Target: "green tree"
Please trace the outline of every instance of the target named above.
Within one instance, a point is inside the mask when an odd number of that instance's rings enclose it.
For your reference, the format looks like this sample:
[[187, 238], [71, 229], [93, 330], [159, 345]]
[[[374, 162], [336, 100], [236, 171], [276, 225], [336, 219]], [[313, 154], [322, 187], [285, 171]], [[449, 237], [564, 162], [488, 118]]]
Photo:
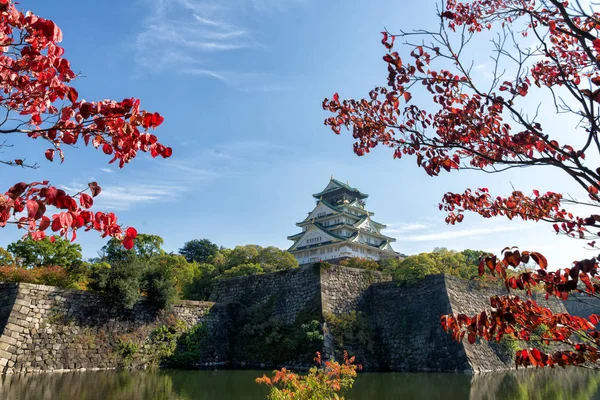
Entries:
[[397, 280], [411, 282], [424, 277], [428, 275], [442, 273], [470, 280], [475, 279], [480, 279], [478, 272], [479, 255], [487, 253], [482, 251], [468, 250], [460, 252], [443, 248], [435, 248], [433, 252], [410, 256], [396, 264], [388, 261], [383, 270], [391, 275]]
[[437, 274], [441, 272], [437, 260], [429, 253], [421, 253], [419, 254], [410, 256], [403, 260], [393, 272], [393, 278], [398, 281], [411, 283], [423, 278], [428, 275]]
[[58, 237], [53, 237], [53, 242], [48, 237], [41, 240], [34, 240], [29, 237], [10, 244], [6, 249], [11, 253], [18, 266], [30, 268], [41, 266], [59, 266], [68, 269], [82, 262], [81, 246], [70, 242], [69, 240]]
[[103, 246], [100, 252], [100, 259], [109, 263], [116, 262], [121, 262], [136, 258], [148, 259], [154, 256], [165, 254], [161, 247], [165, 241], [160, 236], [156, 235], [139, 233], [136, 238], [133, 248], [131, 250], [127, 250], [119, 240], [112, 237], [105, 246]]
[[210, 261], [212, 257], [216, 255], [219, 249], [218, 246], [207, 239], [195, 239], [185, 243], [181, 249], [179, 249], [179, 254], [183, 255], [186, 259], [189, 262], [206, 263]]
[[122, 306], [127, 309], [132, 309], [135, 304], [140, 298], [144, 274], [147, 268], [145, 263], [132, 259], [133, 260], [113, 261], [107, 268], [95, 267], [92, 277], [91, 289], [106, 293], [113, 302]]
[[15, 261], [13, 257], [10, 252], [9, 252], [5, 249], [1, 247], [0, 248], [0, 266], [11, 266], [15, 264]]
[[474, 250], [467, 249], [462, 251], [462, 253], [465, 257], [466, 264], [478, 266], [480, 262], [481, 258], [489, 255], [489, 252]]
[[184, 286], [183, 295], [185, 299], [198, 300], [207, 300], [212, 292], [213, 284], [214, 279], [219, 275], [219, 271], [215, 266], [205, 263], [200, 264], [196, 264], [193, 273], [192, 281], [188, 284]]
[[234, 267], [245, 264], [259, 264], [262, 270], [267, 273], [295, 268], [299, 265], [294, 256], [290, 253], [272, 246], [263, 248], [257, 245], [245, 245], [243, 246], [237, 246], [231, 250], [221, 251], [226, 260], [223, 269], [225, 271]]
[[276, 271], [287, 270], [298, 267], [298, 263], [295, 257], [290, 253], [273, 246], [269, 246], [264, 248], [258, 246], [258, 258], [257, 260], [263, 270], [268, 273]]
[[249, 263], [245, 264], [238, 265], [227, 270], [221, 275], [224, 277], [229, 278], [238, 276], [242, 276], [260, 274], [264, 273], [263, 268], [257, 263]]
[[227, 260], [225, 264], [225, 270], [232, 268], [239, 265], [246, 264], [258, 263], [259, 250], [259, 246], [255, 245], [246, 245], [242, 246], [237, 246], [233, 249], [227, 255]]
[[198, 264], [194, 262], [188, 262], [183, 256], [174, 254], [161, 254], [150, 258], [146, 261], [152, 268], [150, 269], [158, 269], [164, 272], [165, 276], [169, 276], [178, 295], [182, 295], [184, 287], [188, 285], [194, 280], [195, 272], [198, 268]]
[[147, 234], [139, 234], [131, 251], [127, 250], [117, 241], [112, 239], [102, 248], [100, 260], [109, 264], [109, 268], [96, 268], [92, 273], [92, 281], [90, 285], [93, 289], [105, 292], [126, 308], [131, 308], [144, 293], [150, 302], [161, 308], [167, 307], [174, 303], [182, 296], [187, 285], [191, 284], [195, 275], [195, 271], [198, 267], [196, 263], [190, 263], [181, 255], [165, 253], [161, 248], [163, 240], [160, 236]]
[[[165, 308], [175, 303], [179, 298], [179, 293], [177, 287], [177, 281], [173, 269], [171, 269], [171, 264], [166, 264], [162, 262], [158, 262], [153, 260], [146, 268], [142, 267], [142, 274], [141, 287], [146, 294], [151, 303], [160, 308]], [[135, 264], [144, 262], [138, 259], [133, 263]]]

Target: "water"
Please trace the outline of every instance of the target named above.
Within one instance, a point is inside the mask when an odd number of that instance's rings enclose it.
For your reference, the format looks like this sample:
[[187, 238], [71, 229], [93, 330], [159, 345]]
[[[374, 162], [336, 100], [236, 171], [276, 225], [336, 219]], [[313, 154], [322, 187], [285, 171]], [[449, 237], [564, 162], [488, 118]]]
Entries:
[[[265, 371], [169, 371], [141, 372], [86, 372], [0, 376], [0, 399], [5, 400], [158, 400], [168, 399], [183, 400], [198, 399], [202, 400], [229, 399], [256, 400], [265, 398], [267, 392], [266, 387], [254, 383], [255, 378], [262, 375]], [[536, 370], [488, 374], [476, 377], [454, 374], [394, 373], [359, 374], [352, 391], [347, 394], [346, 399], [434, 399], [455, 400], [462, 399], [485, 400], [562, 400], [575, 399], [579, 400], [600, 399], [600, 373], [581, 369]]]

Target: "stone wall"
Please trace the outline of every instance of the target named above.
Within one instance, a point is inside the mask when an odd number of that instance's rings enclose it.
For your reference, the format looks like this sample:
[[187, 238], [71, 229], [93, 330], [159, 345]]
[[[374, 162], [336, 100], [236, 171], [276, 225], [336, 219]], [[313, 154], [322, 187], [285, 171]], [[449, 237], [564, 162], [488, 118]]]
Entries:
[[446, 288], [446, 283], [443, 275], [434, 275], [410, 285], [399, 285], [395, 282], [383, 283], [373, 285], [369, 293], [369, 303], [364, 305], [364, 310], [372, 319], [381, 348], [381, 358], [379, 362], [379, 369], [398, 371], [437, 371], [468, 372], [471, 368], [462, 344], [454, 341], [440, 326], [440, 316], [452, 312]]
[[272, 315], [278, 317], [286, 324], [292, 323], [300, 312], [306, 309], [320, 294], [319, 269], [312, 266], [308, 266], [287, 271], [283, 271], [269, 274], [248, 276], [217, 280], [209, 300], [224, 305], [229, 303], [231, 308], [248, 307], [258, 307], [274, 300]]
[[368, 289], [372, 284], [392, 279], [384, 277], [379, 271], [374, 271], [330, 265], [330, 266], [321, 268], [320, 279], [322, 306], [324, 312], [330, 312], [334, 314], [339, 314], [346, 313], [357, 309], [358, 304], [362, 302]]
[[[490, 297], [497, 295], [505, 295], [506, 291], [502, 287], [486, 286], [476, 281], [468, 281], [446, 275], [444, 279], [452, 314], [459, 314], [474, 315], [490, 307]], [[479, 340], [473, 345], [469, 344], [466, 338], [462, 342], [471, 367], [474, 372], [486, 372], [512, 368], [514, 364], [512, 359], [505, 354], [499, 344]], [[565, 305], [558, 299], [545, 300], [544, 295], [538, 295], [534, 293], [533, 299], [542, 306], [549, 308], [555, 313], [566, 313]], [[522, 292], [521, 297], [526, 295]]]
[[304, 368], [309, 367], [317, 351], [323, 351], [321, 342], [307, 341], [303, 326], [314, 320], [319, 327], [322, 322], [320, 279], [320, 271], [318, 267], [308, 266], [289, 271], [219, 280], [215, 285], [210, 300], [229, 311], [227, 328], [219, 333], [227, 345], [228, 355], [227, 364], [232, 367], [243, 367], [272, 368], [284, 366], [291, 366]]
[[17, 292], [17, 285], [12, 283], [4, 283], [0, 282], [0, 333], [2, 332], [6, 324], [13, 307]]
[[565, 307], [569, 314], [581, 317], [587, 317], [592, 314], [600, 314], [600, 299], [592, 297], [585, 295], [571, 295], [564, 303]]
[[[126, 366], [122, 362], [130, 344], [136, 347], [135, 367], [155, 363], [157, 359], [152, 350], [152, 336], [157, 327], [170, 326], [177, 320], [188, 328], [201, 323], [204, 330], [201, 348], [194, 347], [200, 354], [183, 365], [189, 367], [218, 366], [271, 368], [284, 366], [303, 368], [309, 366], [316, 351], [322, 352], [325, 358], [340, 358], [341, 350], [348, 350], [368, 370], [480, 372], [512, 368], [513, 363], [496, 343], [481, 342], [471, 345], [465, 340], [461, 343], [455, 342], [440, 327], [440, 315], [452, 313], [474, 314], [489, 307], [489, 296], [502, 293], [501, 289], [442, 275], [430, 276], [411, 285], [387, 281], [379, 272], [316, 264], [278, 273], [218, 280], [208, 302], [185, 301], [168, 311], [159, 311], [143, 300], [130, 311], [114, 308], [99, 294], [28, 284], [0, 284], [0, 373], [116, 368]], [[546, 305], [556, 312], [564, 312], [565, 308], [560, 301], [549, 301]], [[588, 312], [579, 303], [580, 314]]]
[[[123, 361], [122, 352], [127, 342], [140, 347], [139, 351], [142, 355], [137, 361], [142, 364], [150, 361], [151, 353], [144, 358], [144, 344], [153, 329], [164, 324], [171, 324], [175, 321], [182, 321], [186, 326], [190, 327], [201, 322], [213, 303], [205, 302], [185, 302], [168, 311], [159, 311], [146, 302], [141, 300], [130, 312], [111, 306], [104, 296], [82, 291], [60, 289], [48, 286], [19, 283], [0, 286], [0, 295], [4, 305], [2, 315], [6, 316], [6, 303], [10, 308], [6, 322], [0, 333], [0, 370], [5, 373], [67, 370], [110, 369], [119, 367]], [[14, 304], [3, 302], [14, 296]]]

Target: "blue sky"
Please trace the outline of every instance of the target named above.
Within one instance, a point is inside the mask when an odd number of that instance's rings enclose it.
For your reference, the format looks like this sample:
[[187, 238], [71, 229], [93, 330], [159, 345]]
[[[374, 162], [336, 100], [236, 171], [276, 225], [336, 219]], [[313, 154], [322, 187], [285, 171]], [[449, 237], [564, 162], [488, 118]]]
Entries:
[[[10, 137], [14, 154], [41, 163], [42, 169], [34, 171], [4, 169], [0, 183], [5, 188], [16, 182], [49, 179], [56, 185], [80, 189], [90, 180], [97, 180], [104, 190], [96, 201], [97, 209], [115, 210], [124, 224], [134, 226], [141, 232], [162, 235], [167, 250], [175, 251], [187, 240], [204, 237], [226, 247], [251, 243], [288, 248], [286, 237], [298, 231], [295, 222], [302, 220], [314, 205], [311, 194], [321, 190], [332, 175], [369, 194], [368, 207], [376, 213], [376, 220], [389, 225], [388, 234], [397, 238], [396, 251], [412, 254], [443, 246], [458, 250], [469, 248], [497, 251], [507, 245], [545, 252], [554, 267], [562, 266], [576, 258], [590, 256], [579, 241], [556, 237], [549, 225], [484, 219], [469, 214], [462, 225], [447, 226], [437, 206], [445, 191], [462, 191], [468, 187], [489, 187], [493, 194], [509, 194], [513, 187], [528, 192], [532, 189], [560, 191], [565, 186], [573, 195], [578, 191], [554, 170], [530, 170], [494, 175], [465, 171], [431, 178], [415, 166], [415, 159], [392, 160], [391, 151], [381, 148], [362, 158], [353, 155], [351, 135], [336, 136], [322, 124], [327, 114], [321, 108], [322, 99], [338, 91], [342, 97], [364, 97], [373, 86], [385, 83], [386, 67], [381, 60], [384, 50], [380, 43], [382, 29], [436, 28], [435, 2], [275, 0], [205, 0], [62, 1], [59, 8], [53, 2], [23, 0], [20, 6], [58, 23], [64, 34], [63, 46], [74, 70], [84, 75], [75, 83], [81, 97], [90, 100], [139, 96], [145, 109], [160, 112], [166, 119], [156, 134], [175, 151], [171, 160], [152, 159], [144, 154], [121, 170], [109, 164], [107, 156], [90, 148], [68, 148], [64, 165], [43, 160], [44, 144]], [[104, 242], [93, 232], [79, 235], [85, 256], [94, 256]], [[3, 229], [0, 247], [21, 237], [22, 231]], [[482, 79], [488, 72], [485, 62], [476, 65]]]

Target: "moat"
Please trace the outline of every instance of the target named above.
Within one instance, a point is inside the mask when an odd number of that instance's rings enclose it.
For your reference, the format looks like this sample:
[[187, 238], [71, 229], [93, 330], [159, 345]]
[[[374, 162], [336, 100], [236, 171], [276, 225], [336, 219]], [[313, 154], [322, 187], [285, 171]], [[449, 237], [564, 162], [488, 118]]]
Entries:
[[[164, 400], [168, 399], [181, 400], [199, 399], [204, 400], [230, 399], [249, 400], [265, 399], [267, 392], [266, 388], [253, 382], [255, 378], [262, 375], [265, 371], [245, 370], [193, 371], [173, 370], [154, 371], [122, 371], [49, 373], [45, 374], [6, 375], [0, 377], [0, 398], [4, 400], [34, 400], [42, 399], [65, 400]], [[442, 399], [451, 400], [468, 399], [475, 400], [492, 399], [496, 400], [541, 399], [547, 400], [560, 399], [600, 399], [600, 373], [580, 369], [548, 370], [513, 371], [472, 376], [463, 374], [439, 373], [365, 373], [358, 376], [354, 388], [347, 394], [346, 399]]]

